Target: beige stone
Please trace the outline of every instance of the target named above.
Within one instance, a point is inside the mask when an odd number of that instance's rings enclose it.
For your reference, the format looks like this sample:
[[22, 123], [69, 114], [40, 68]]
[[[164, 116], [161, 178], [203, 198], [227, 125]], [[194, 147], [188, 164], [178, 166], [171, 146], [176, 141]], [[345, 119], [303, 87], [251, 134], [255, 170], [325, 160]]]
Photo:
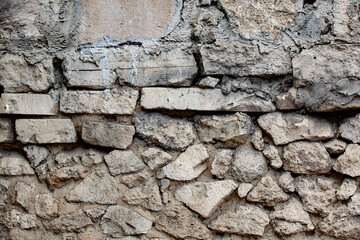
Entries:
[[356, 180], [349, 178], [345, 178], [342, 183], [340, 187], [337, 191], [336, 194], [337, 199], [341, 201], [345, 201], [347, 200], [356, 193], [358, 186], [358, 184]]
[[38, 144], [57, 143], [73, 143], [77, 141], [77, 136], [74, 125], [70, 119], [19, 119], [15, 121], [15, 125], [17, 136], [17, 140], [23, 143], [34, 143]]
[[294, 192], [295, 190], [295, 180], [292, 176], [290, 172], [282, 172], [278, 180], [278, 183], [280, 187], [281, 187], [283, 191], [288, 192]]
[[262, 153], [268, 159], [270, 164], [272, 168], [277, 169], [281, 168], [283, 166], [283, 162], [282, 159], [279, 154], [278, 150], [275, 146], [271, 145], [270, 145], [266, 147], [265, 148]]
[[245, 198], [249, 192], [250, 192], [253, 187], [254, 186], [250, 183], [240, 183], [238, 189], [237, 193], [240, 198]]
[[13, 202], [19, 204], [25, 209], [28, 211], [29, 211], [30, 205], [32, 202], [33, 196], [35, 192], [35, 188], [33, 185], [25, 183], [26, 182], [17, 182], [15, 186], [15, 193], [13, 197]]
[[41, 218], [46, 219], [50, 219], [58, 216], [59, 215], [59, 211], [58, 200], [54, 198], [51, 194], [43, 193], [42, 194], [38, 194], [35, 199], [35, 211], [37, 215]]
[[11, 119], [5, 118], [0, 118], [0, 143], [4, 143], [13, 142], [15, 139], [15, 134], [13, 124]]
[[149, 167], [152, 170], [165, 166], [166, 164], [172, 160], [172, 156], [166, 152], [158, 148], [150, 148], [142, 152], [141, 156], [144, 161]]
[[89, 217], [87, 217], [85, 213], [81, 210], [77, 210], [77, 211], [70, 213], [64, 214], [46, 223], [45, 226], [46, 229], [58, 232], [69, 232], [78, 231], [88, 226], [93, 225], [93, 223]]
[[339, 154], [344, 152], [347, 146], [346, 142], [343, 141], [338, 139], [334, 139], [328, 142], [324, 143], [324, 145], [326, 149], [329, 153], [330, 154]]
[[352, 141], [354, 143], [360, 143], [360, 114], [358, 114], [353, 117], [345, 119], [341, 124], [339, 128], [339, 131], [342, 138]]
[[357, 144], [349, 144], [343, 154], [339, 156], [335, 163], [333, 167], [334, 170], [343, 174], [350, 175], [348, 176], [355, 177], [360, 176], [360, 146]]
[[137, 157], [132, 150], [114, 150], [104, 157], [105, 161], [109, 168], [110, 173], [114, 176], [125, 173], [130, 173], [135, 172], [144, 168], [145, 168], [145, 166], [144, 162]]
[[38, 223], [35, 215], [23, 213], [15, 209], [6, 212], [3, 216], [2, 220], [7, 228], [12, 229], [16, 227], [20, 227], [22, 229], [31, 229], [35, 228], [39, 226], [39, 223]]
[[41, 163], [46, 160], [46, 159], [50, 153], [50, 151], [45, 147], [43, 147], [35, 145], [26, 145], [23, 150], [25, 151], [27, 157], [30, 162], [31, 166], [35, 168], [36, 167]]
[[296, 88], [293, 87], [289, 89], [288, 92], [276, 96], [276, 108], [279, 110], [292, 110], [297, 109], [297, 106], [295, 104], [296, 96], [297, 92]]
[[0, 175], [16, 176], [17, 175], [34, 175], [35, 173], [33, 169], [31, 167], [29, 163], [24, 156], [19, 153], [15, 152], [4, 152], [0, 151]]
[[265, 142], [263, 136], [263, 134], [260, 128], [256, 127], [253, 133], [250, 138], [250, 141], [252, 145], [253, 145], [255, 149], [259, 151], [263, 151], [265, 147]]
[[119, 181], [124, 184], [130, 188], [134, 188], [133, 187], [145, 184], [151, 177], [153, 173], [152, 171], [151, 171], [147, 168], [144, 169], [138, 172], [129, 174], [123, 175], [120, 177]]
[[130, 189], [125, 192], [123, 197], [121, 199], [131, 205], [139, 205], [146, 209], [153, 211], [160, 211], [162, 208], [162, 200], [160, 195], [159, 186], [155, 183], [150, 183], [152, 184], [147, 184], [143, 186], [135, 187]]
[[217, 152], [212, 163], [211, 164], [211, 173], [217, 177], [217, 178], [222, 179], [226, 176], [225, 175], [228, 171], [230, 169], [234, 154], [234, 151], [229, 149], [224, 149], [218, 152]]

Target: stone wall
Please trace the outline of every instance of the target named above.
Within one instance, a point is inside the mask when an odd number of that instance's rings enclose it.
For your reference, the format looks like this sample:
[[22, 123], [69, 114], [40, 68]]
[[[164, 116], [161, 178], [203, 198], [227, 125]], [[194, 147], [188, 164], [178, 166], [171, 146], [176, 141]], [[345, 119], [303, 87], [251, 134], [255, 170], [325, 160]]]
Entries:
[[185, 239], [360, 239], [360, 93], [360, 2], [356, 0], [130, 0], [2, 0], [0, 7], [0, 239], [20, 240]]

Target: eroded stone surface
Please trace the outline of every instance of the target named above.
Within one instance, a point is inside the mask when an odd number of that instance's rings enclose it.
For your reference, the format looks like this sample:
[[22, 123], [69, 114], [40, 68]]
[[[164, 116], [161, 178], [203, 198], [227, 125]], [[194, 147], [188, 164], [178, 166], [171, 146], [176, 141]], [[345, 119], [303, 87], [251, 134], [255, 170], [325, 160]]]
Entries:
[[33, 196], [35, 192], [35, 188], [33, 185], [22, 182], [17, 182], [17, 183], [15, 186], [15, 193], [13, 197], [14, 204], [15, 203], [20, 204], [22, 207], [28, 211], [33, 198]]
[[351, 118], [348, 118], [343, 121], [345, 122], [342, 122], [339, 128], [339, 131], [342, 138], [352, 141], [354, 143], [360, 143], [360, 114], [357, 114], [357, 115]]
[[213, 162], [211, 164], [211, 173], [220, 179], [223, 179], [225, 175], [228, 171], [230, 169], [234, 154], [234, 151], [229, 149], [225, 149], [220, 151], [215, 155]]
[[201, 79], [199, 83], [199, 87], [204, 88], [212, 88], [217, 87], [215, 86], [219, 83], [220, 79], [212, 77], [207, 77], [202, 79]]
[[352, 196], [354, 195], [357, 190], [358, 186], [358, 184], [356, 181], [356, 180], [349, 178], [345, 178], [342, 183], [339, 189], [337, 190], [336, 195], [337, 199], [342, 201], [347, 200]]
[[268, 159], [271, 166], [272, 167], [275, 169], [278, 169], [282, 167], [283, 163], [282, 159], [279, 154], [278, 150], [275, 146], [271, 145], [270, 145], [266, 147], [265, 148], [263, 152], [262, 152], [264, 156]]
[[360, 176], [360, 146], [357, 144], [349, 144], [346, 149], [344, 153], [340, 156], [338, 158], [335, 162], [333, 169], [338, 172], [354, 177]]
[[325, 143], [324, 145], [327, 151], [331, 154], [339, 154], [344, 152], [347, 146], [346, 142], [342, 141], [338, 139], [334, 139], [330, 141]]
[[16, 176], [17, 175], [31, 175], [35, 174], [34, 170], [31, 167], [29, 163], [24, 156], [19, 153], [15, 152], [4, 152], [0, 151], [0, 175]]
[[46, 219], [50, 219], [59, 215], [59, 211], [58, 200], [56, 199], [50, 194], [42, 193], [44, 194], [38, 194], [35, 199], [35, 211], [37, 215], [41, 218]]
[[45, 224], [45, 227], [50, 230], [60, 232], [60, 231], [69, 232], [73, 232], [73, 231], [77, 232], [86, 227], [87, 226], [92, 225], [93, 223], [90, 218], [86, 216], [86, 214], [81, 210], [79, 210], [72, 213], [65, 214], [58, 217]]
[[172, 157], [171, 155], [164, 151], [158, 148], [149, 148], [141, 154], [141, 156], [142, 158], [152, 171], [153, 170], [154, 170], [165, 165], [169, 162], [171, 161]]
[[132, 150], [114, 150], [104, 157], [105, 161], [109, 168], [110, 173], [114, 176], [123, 173], [130, 173], [135, 172], [144, 168], [145, 166], [144, 162], [137, 157]]
[[10, 120], [12, 119], [4, 118], [0, 118], [0, 143], [2, 143], [13, 142], [15, 139], [15, 134], [12, 121]]
[[163, 207], [158, 184], [149, 184], [142, 186], [132, 188], [126, 191], [122, 199], [129, 204], [134, 205], [139, 205], [145, 208], [146, 209], [154, 211], [160, 211]]
[[47, 158], [50, 152], [49, 151], [47, 148], [35, 145], [28, 145], [23, 149], [25, 152], [27, 157], [30, 162], [31, 166], [35, 168], [36, 167]]
[[279, 186], [284, 190], [282, 191], [289, 192], [294, 192], [295, 190], [295, 180], [292, 176], [290, 172], [282, 172], [278, 180]]
[[240, 198], [245, 198], [250, 191], [252, 190], [253, 186], [251, 183], [240, 183], [238, 189], [238, 191], [237, 191]]

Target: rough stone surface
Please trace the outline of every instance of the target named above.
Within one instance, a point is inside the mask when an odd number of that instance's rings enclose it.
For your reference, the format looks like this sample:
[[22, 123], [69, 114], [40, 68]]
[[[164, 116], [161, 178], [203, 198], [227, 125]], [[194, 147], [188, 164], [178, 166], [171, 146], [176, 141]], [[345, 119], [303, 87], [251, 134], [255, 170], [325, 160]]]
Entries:
[[77, 141], [77, 136], [74, 125], [70, 119], [19, 119], [15, 121], [15, 125], [17, 136], [17, 140], [23, 143], [45, 144], [50, 143], [73, 143]]
[[172, 160], [172, 156], [166, 152], [158, 148], [149, 148], [141, 154], [141, 156], [144, 161], [149, 167], [152, 170], [165, 166], [166, 164]]
[[185, 184], [179, 187], [175, 192], [175, 197], [180, 201], [186, 204], [190, 208], [198, 213], [205, 218], [208, 218], [225, 199], [236, 189], [238, 185], [232, 180], [221, 180], [223, 181], [207, 182], [199, 182], [195, 183]]
[[280, 176], [278, 180], [279, 185], [282, 189], [283, 191], [288, 192], [294, 192], [295, 190], [295, 179], [292, 177], [290, 172], [283, 172]]
[[324, 145], [327, 151], [331, 154], [339, 154], [344, 152], [347, 146], [346, 142], [342, 141], [338, 139], [334, 139], [330, 141], [325, 143]]
[[279, 110], [292, 110], [297, 109], [297, 106], [295, 104], [296, 96], [297, 92], [296, 88], [290, 88], [288, 92], [281, 94], [276, 97], [276, 108]]
[[23, 149], [25, 152], [27, 157], [30, 162], [31, 166], [34, 168], [36, 167], [46, 159], [50, 153], [48, 149], [47, 148], [35, 145], [28, 145]]
[[267, 133], [268, 133], [276, 145], [282, 145], [298, 140], [312, 140], [310, 141], [323, 140], [328, 139], [334, 137], [334, 131], [332, 126], [327, 120], [323, 119], [319, 119], [314, 117], [308, 116], [304, 116], [299, 114], [293, 113], [283, 113], [277, 112], [260, 116], [258, 122], [261, 128]]
[[135, 172], [144, 168], [145, 166], [144, 162], [137, 157], [132, 150], [114, 150], [104, 157], [105, 161], [109, 168], [110, 173], [114, 176], [117, 175], [124, 173], [130, 173]]
[[[82, 124], [82, 131], [81, 136], [84, 141], [90, 144], [121, 149], [126, 149], [132, 142], [135, 131], [134, 127], [129, 125], [125, 125], [120, 123], [114, 122], [105, 122], [91, 121], [87, 121]], [[113, 136], [110, 139], [109, 136]]]
[[79, 210], [72, 213], [62, 215], [52, 220], [45, 225], [46, 228], [53, 231], [61, 231], [70, 232], [75, 231], [75, 232], [79, 231], [87, 226], [91, 225], [93, 224], [90, 218], [86, 216], [86, 214], [81, 210]]
[[215, 155], [213, 162], [211, 164], [211, 173], [217, 177], [217, 178], [222, 179], [226, 176], [225, 175], [228, 171], [230, 169], [234, 154], [234, 151], [229, 149], [225, 149], [220, 151]]
[[19, 204], [25, 209], [28, 211], [35, 191], [35, 187], [32, 185], [22, 182], [17, 182], [14, 189], [15, 191], [13, 202]]
[[12, 123], [11, 119], [4, 118], [0, 118], [0, 143], [2, 143], [13, 142], [15, 139], [15, 135], [13, 127], [13, 123]]
[[360, 133], [359, 135], [360, 127], [360, 114], [358, 114], [354, 117], [350, 118], [348, 118], [340, 125], [339, 130], [341, 137], [354, 143], [360, 143]]
[[265, 147], [265, 143], [262, 132], [257, 126], [255, 129], [255, 130], [251, 136], [250, 141], [256, 150], [261, 151], [263, 151]]
[[342, 183], [339, 189], [337, 190], [336, 195], [337, 199], [341, 201], [347, 200], [352, 196], [354, 195], [357, 190], [358, 186], [358, 184], [356, 181], [356, 180], [349, 178], [345, 178]]
[[42, 193], [44, 194], [38, 194], [35, 199], [35, 211], [37, 215], [41, 218], [46, 219], [50, 219], [58, 216], [59, 214], [59, 209], [58, 200], [56, 199], [50, 194]]
[[130, 188], [144, 184], [151, 178], [152, 174], [149, 170], [145, 168], [145, 169], [142, 170], [136, 173], [135, 173], [124, 175], [121, 176], [119, 181], [124, 184]]
[[208, 77], [201, 79], [199, 83], [199, 87], [204, 88], [215, 88], [218, 83], [219, 83], [220, 79], [212, 77]]
[[159, 189], [159, 186], [156, 184], [148, 184], [146, 185], [132, 188], [126, 191], [123, 196], [122, 199], [129, 204], [134, 205], [139, 205], [145, 208], [146, 209], [153, 211], [160, 211], [163, 207]]
[[253, 187], [254, 186], [250, 183], [240, 183], [238, 189], [238, 191], [237, 192], [240, 198], [245, 198], [249, 192], [250, 192]]
[[24, 156], [19, 153], [15, 152], [1, 152], [0, 150], [0, 175], [10, 176], [25, 175], [32, 175], [36, 173], [34, 171], [31, 167], [29, 163]]
[[339, 156], [335, 163], [333, 167], [334, 170], [343, 174], [350, 175], [348, 176], [355, 177], [360, 176], [360, 146], [357, 144], [349, 144], [343, 154]]
[[103, 114], [133, 114], [134, 112], [139, 93], [137, 90], [129, 89], [113, 89], [115, 90], [97, 91], [69, 91], [65, 92], [60, 102], [60, 111], [64, 113], [80, 113]]
[[194, 128], [191, 122], [181, 119], [172, 118], [168, 116], [157, 113], [151, 113], [149, 114], [140, 114], [135, 117], [134, 120], [136, 131], [140, 136], [150, 142], [158, 144], [163, 147], [167, 149], [183, 150], [193, 142], [196, 137]]
[[15, 209], [11, 210], [6, 212], [3, 217], [3, 221], [5, 226], [10, 229], [17, 227], [19, 227], [22, 229], [33, 229], [39, 226], [35, 216], [31, 214], [25, 214]]
[[272, 167], [275, 169], [278, 169], [282, 167], [283, 166], [283, 162], [276, 147], [272, 145], [270, 145], [266, 147], [263, 152], [262, 152], [264, 156], [268, 159], [271, 166]]

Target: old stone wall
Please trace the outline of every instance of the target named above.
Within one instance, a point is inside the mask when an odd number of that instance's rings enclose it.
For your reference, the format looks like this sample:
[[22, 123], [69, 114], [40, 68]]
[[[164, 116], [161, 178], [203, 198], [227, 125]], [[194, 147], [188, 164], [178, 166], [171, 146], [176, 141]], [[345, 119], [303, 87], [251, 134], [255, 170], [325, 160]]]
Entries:
[[360, 0], [49, 0], [1, 0], [0, 8], [0, 240], [198, 239], [360, 239], [360, 84]]

